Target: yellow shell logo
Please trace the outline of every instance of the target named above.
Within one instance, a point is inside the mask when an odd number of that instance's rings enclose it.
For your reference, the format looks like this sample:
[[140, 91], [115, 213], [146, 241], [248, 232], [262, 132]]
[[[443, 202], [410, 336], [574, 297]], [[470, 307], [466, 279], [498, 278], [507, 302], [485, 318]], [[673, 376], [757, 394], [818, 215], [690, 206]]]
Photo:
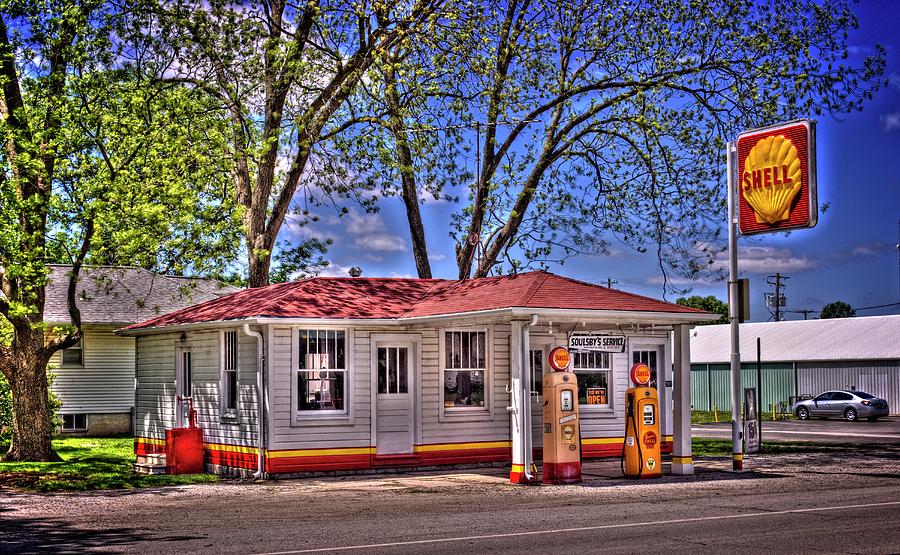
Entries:
[[757, 223], [774, 224], [789, 218], [791, 205], [801, 188], [801, 163], [796, 148], [789, 139], [781, 135], [763, 138], [751, 149], [745, 160], [741, 183], [742, 195], [753, 209]]

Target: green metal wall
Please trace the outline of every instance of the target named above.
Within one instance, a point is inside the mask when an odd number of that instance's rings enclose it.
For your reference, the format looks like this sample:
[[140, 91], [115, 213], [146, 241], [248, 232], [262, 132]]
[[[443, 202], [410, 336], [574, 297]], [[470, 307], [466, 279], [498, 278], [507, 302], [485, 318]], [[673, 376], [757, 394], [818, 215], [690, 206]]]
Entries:
[[[691, 368], [691, 402], [694, 410], [712, 410], [716, 408], [720, 411], [731, 412], [730, 369], [729, 364], [693, 364]], [[761, 367], [762, 391], [762, 410], [768, 412], [772, 403], [787, 403], [790, 397], [795, 395], [795, 373], [792, 363], [762, 363]], [[757, 374], [756, 363], [742, 363], [741, 379], [743, 388], [757, 387]]]

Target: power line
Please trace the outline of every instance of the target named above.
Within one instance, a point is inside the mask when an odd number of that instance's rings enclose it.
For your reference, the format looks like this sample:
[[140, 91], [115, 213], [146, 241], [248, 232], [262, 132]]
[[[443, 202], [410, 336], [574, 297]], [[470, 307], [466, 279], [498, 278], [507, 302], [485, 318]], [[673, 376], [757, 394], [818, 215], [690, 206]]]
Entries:
[[868, 307], [854, 308], [854, 310], [867, 310], [871, 309], [884, 308], [894, 306], [900, 306], [900, 302], [894, 302], [896, 303], [891, 303], [887, 304], [872, 306]]
[[[776, 274], [767, 276], [767, 283], [775, 287], [775, 292], [772, 298], [772, 302], [767, 304], [774, 307], [774, 318], [776, 322], [781, 320], [781, 316], [782, 308], [786, 303], [782, 294], [781, 293], [782, 283], [781, 285], [782, 280], [791, 279], [787, 276], [784, 276], [777, 272]], [[770, 280], [774, 278], [774, 283]]]

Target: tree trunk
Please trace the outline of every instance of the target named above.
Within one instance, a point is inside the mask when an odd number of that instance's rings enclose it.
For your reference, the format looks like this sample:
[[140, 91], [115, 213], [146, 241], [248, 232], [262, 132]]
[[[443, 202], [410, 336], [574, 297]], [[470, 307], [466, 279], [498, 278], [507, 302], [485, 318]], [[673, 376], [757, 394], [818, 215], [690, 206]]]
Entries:
[[269, 274], [271, 259], [271, 253], [264, 251], [262, 253], [251, 250], [249, 254], [249, 265], [248, 288], [263, 287], [269, 285]]
[[26, 331], [19, 329], [14, 344], [10, 350], [11, 358], [8, 362], [13, 370], [6, 373], [12, 393], [13, 415], [12, 445], [4, 457], [4, 461], [34, 461], [39, 462], [60, 461], [61, 459], [52, 449], [51, 439], [53, 431], [48, 394], [47, 363], [46, 352], [43, 347], [44, 339], [42, 331], [30, 329]]

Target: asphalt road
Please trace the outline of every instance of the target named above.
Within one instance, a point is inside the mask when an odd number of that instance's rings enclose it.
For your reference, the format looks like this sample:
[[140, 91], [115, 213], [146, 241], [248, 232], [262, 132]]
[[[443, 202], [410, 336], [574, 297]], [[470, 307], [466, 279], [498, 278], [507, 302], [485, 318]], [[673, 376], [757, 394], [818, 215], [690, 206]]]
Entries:
[[42, 552], [241, 553], [456, 553], [575, 553], [745, 552], [790, 553], [811, 551], [885, 553], [900, 552], [900, 446], [836, 451], [825, 454], [764, 456], [749, 459], [750, 473], [703, 471], [692, 477], [665, 477], [656, 481], [635, 482], [600, 476], [578, 486], [513, 487], [505, 483], [504, 470], [297, 480], [260, 484], [233, 482], [142, 491], [65, 495], [32, 495], [0, 491], [0, 552]]
[[[805, 421], [791, 420], [771, 422], [762, 421], [762, 441], [770, 440], [827, 443], [888, 444], [900, 445], [900, 417], [887, 417], [874, 422], [862, 421], [854, 422], [832, 419], [827, 420], [813, 419]], [[723, 438], [731, 438], [731, 421], [710, 424], [692, 425], [692, 433], [693, 437]]]

